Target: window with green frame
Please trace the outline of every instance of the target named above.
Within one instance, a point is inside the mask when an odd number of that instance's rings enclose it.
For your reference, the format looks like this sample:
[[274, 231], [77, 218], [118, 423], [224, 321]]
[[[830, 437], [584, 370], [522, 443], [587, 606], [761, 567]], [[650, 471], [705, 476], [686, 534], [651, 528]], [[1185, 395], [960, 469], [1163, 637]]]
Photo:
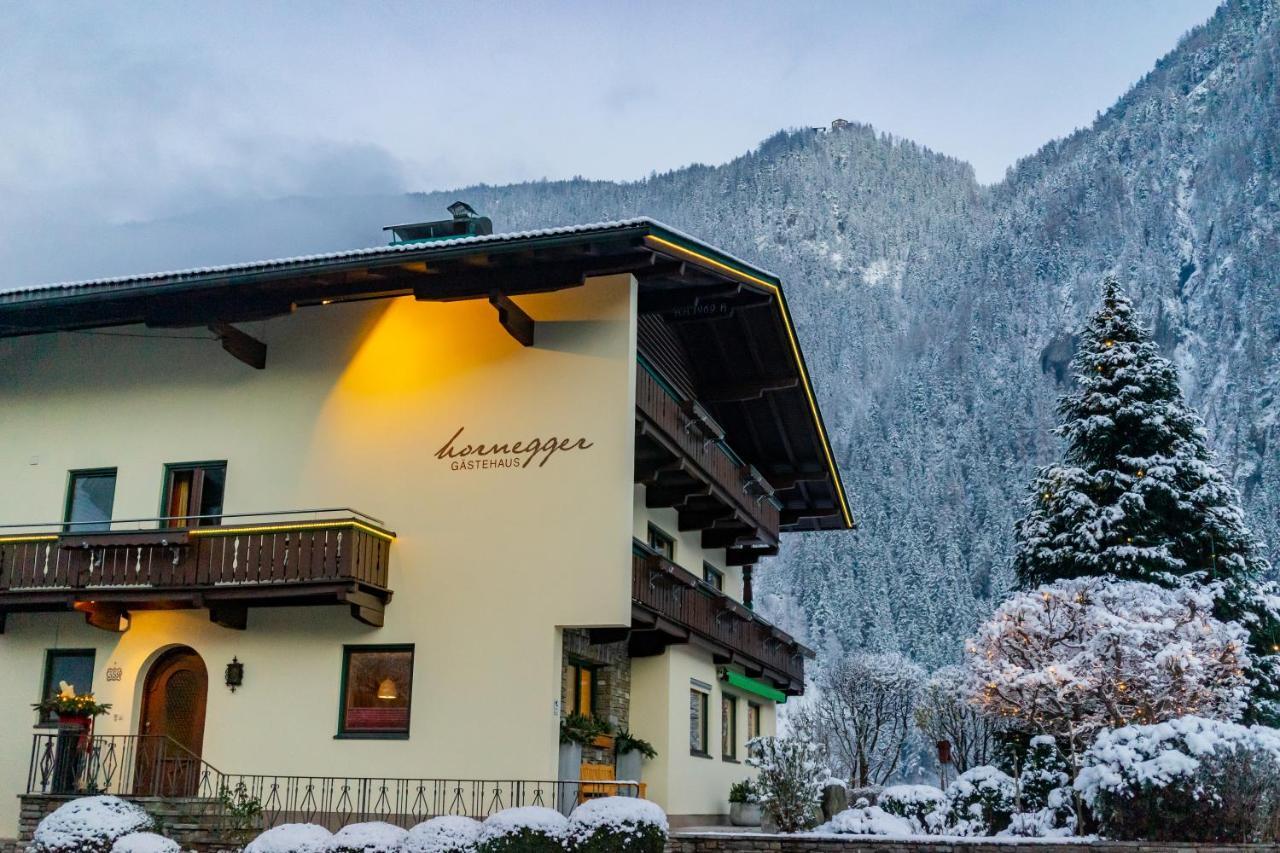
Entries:
[[[91, 693], [93, 689], [93, 677], [96, 652], [92, 649], [51, 649], [46, 651], [46, 656], [40, 701], [44, 701], [52, 698], [61, 692], [65, 683], [76, 695]], [[45, 724], [56, 722], [57, 716], [54, 712], [40, 712], [40, 723]]]
[[700, 757], [709, 757], [709, 722], [708, 718], [709, 700], [709, 694], [699, 689], [690, 689], [690, 751], [692, 755]]
[[344, 646], [338, 737], [359, 738], [405, 738], [409, 736], [413, 672], [414, 647], [410, 645], [378, 646], [350, 646]]
[[647, 530], [648, 547], [670, 560], [673, 560], [675, 555], [675, 539], [654, 524], [649, 524]]
[[68, 532], [83, 533], [110, 531], [117, 472], [116, 468], [77, 470], [69, 471], [68, 488], [64, 511], [65, 528]]
[[737, 737], [738, 733], [737, 720], [737, 709], [738, 703], [736, 697], [722, 693], [721, 700], [722, 721], [721, 732], [722, 737], [721, 750], [722, 759], [728, 761], [737, 761]]

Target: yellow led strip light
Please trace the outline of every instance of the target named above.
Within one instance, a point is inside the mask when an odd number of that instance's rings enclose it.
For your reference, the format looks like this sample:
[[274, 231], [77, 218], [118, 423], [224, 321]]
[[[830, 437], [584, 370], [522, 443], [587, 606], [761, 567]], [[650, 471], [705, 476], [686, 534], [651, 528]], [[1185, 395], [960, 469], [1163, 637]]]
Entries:
[[803, 384], [817, 431], [820, 437], [825, 457], [833, 478], [833, 483], [844, 521], [847, 527], [853, 528], [853, 521], [841, 480], [818, 409], [815, 397], [794, 330], [793, 325], [779, 287], [770, 282], [670, 241], [654, 235], [647, 235], [643, 238], [647, 244], [655, 245], [664, 251], [725, 272], [736, 278], [764, 287], [774, 294], [788, 335], [796, 362], [804, 380]]
[[241, 527], [215, 527], [195, 528], [188, 531], [190, 536], [224, 536], [228, 535], [326, 529], [353, 527], [364, 531], [384, 541], [393, 541], [396, 537], [392, 534], [369, 526], [360, 522], [352, 521], [318, 522], [308, 522], [293, 524], [281, 524]]
[[0, 544], [7, 543], [29, 543], [55, 541], [59, 539], [59, 535], [34, 535], [28, 534], [26, 535], [0, 536]]

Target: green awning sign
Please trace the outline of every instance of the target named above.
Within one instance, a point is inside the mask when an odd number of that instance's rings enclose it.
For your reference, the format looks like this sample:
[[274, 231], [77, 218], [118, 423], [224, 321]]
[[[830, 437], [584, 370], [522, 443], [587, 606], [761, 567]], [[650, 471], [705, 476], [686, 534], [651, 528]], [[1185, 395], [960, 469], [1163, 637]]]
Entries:
[[722, 670], [722, 679], [731, 686], [743, 691], [768, 699], [779, 704], [785, 704], [787, 700], [786, 694], [781, 691], [762, 682], [729, 670]]

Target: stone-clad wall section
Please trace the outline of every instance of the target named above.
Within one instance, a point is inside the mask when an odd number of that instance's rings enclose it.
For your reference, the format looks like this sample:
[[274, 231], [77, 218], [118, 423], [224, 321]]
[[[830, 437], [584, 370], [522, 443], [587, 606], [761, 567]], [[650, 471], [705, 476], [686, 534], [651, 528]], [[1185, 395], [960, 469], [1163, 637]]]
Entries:
[[916, 841], [817, 838], [801, 836], [731, 836], [707, 833], [675, 836], [667, 845], [667, 853], [1256, 853], [1275, 853], [1280, 847], [1274, 844], [1212, 844], [1125, 842], [1067, 843], [1036, 842], [1016, 843]]

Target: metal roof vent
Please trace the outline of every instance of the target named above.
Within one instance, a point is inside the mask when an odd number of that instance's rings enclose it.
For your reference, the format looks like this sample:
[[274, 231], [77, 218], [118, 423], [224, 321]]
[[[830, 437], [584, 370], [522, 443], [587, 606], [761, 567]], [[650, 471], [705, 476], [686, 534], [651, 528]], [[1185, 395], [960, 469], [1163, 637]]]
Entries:
[[447, 208], [453, 218], [444, 220], [388, 226], [382, 230], [392, 232], [391, 245], [493, 234], [492, 223], [488, 217], [481, 216], [468, 204], [462, 201], [456, 201]]

